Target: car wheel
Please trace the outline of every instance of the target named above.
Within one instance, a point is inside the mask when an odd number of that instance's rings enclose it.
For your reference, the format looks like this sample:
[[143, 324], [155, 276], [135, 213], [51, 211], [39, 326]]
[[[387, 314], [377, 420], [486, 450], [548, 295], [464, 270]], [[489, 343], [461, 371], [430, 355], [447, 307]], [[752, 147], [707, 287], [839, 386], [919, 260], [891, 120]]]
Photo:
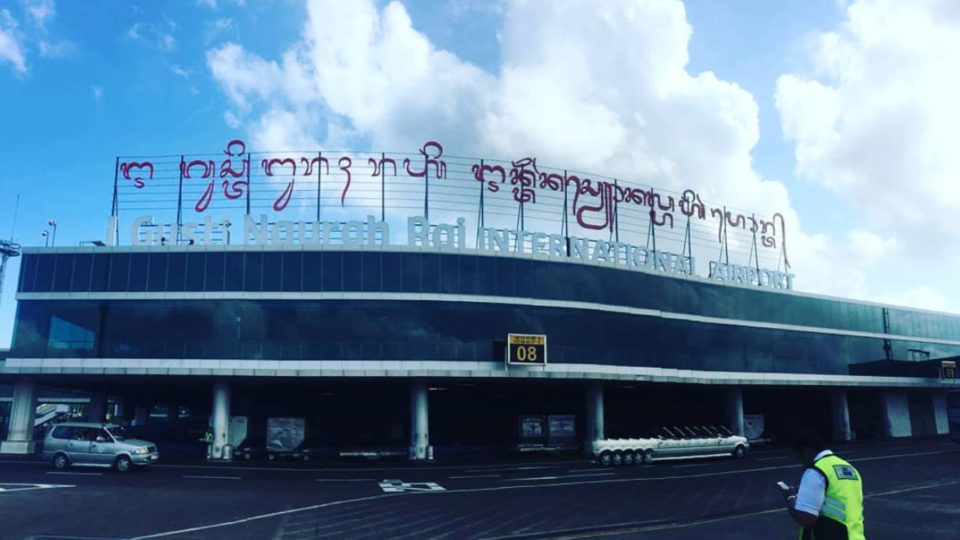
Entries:
[[311, 456], [307, 454], [302, 455], [302, 459], [304, 462], [308, 462], [311, 460]]
[[126, 472], [130, 471], [132, 467], [132, 463], [131, 459], [127, 456], [121, 456], [116, 459], [115, 464], [116, 470], [120, 472]]
[[605, 451], [600, 454], [599, 458], [599, 462], [602, 466], [606, 467], [612, 465], [612, 456], [610, 452]]
[[247, 452], [243, 454], [243, 458], [245, 461], [249, 461], [252, 460], [253, 455], [249, 452]]
[[636, 462], [635, 460], [635, 456], [634, 452], [628, 451], [623, 453], [623, 464], [628, 466], [632, 465]]
[[738, 445], [735, 449], [732, 454], [735, 458], [742, 458], [745, 454], [745, 450], [744, 446], [740, 445]]
[[53, 468], [60, 470], [65, 469], [70, 466], [69, 460], [66, 455], [59, 453], [54, 456], [52, 462]]
[[648, 449], [643, 452], [643, 457], [642, 459], [644, 464], [651, 464], [653, 461], [653, 451], [652, 449]]
[[623, 453], [619, 452], [615, 452], [613, 455], [613, 465], [615, 466], [619, 466], [623, 465], [624, 461]]
[[270, 461], [274, 461], [276, 458], [276, 457], [273, 453], [269, 453], [266, 458]]

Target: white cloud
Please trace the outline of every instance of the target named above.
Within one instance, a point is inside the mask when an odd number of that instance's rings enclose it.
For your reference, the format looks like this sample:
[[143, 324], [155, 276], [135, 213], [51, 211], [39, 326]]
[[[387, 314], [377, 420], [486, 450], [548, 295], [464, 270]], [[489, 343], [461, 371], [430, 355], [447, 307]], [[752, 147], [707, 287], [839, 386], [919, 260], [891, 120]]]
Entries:
[[0, 61], [6, 61], [11, 63], [16, 71], [20, 73], [26, 73], [27, 68], [23, 50], [16, 34], [18, 25], [16, 21], [7, 9], [2, 9], [0, 12]]
[[128, 29], [127, 36], [132, 39], [140, 39], [141, 35], [140, 34], [140, 30], [142, 26], [142, 23], [135, 23]]
[[24, 0], [25, 11], [35, 25], [41, 28], [45, 27], [46, 21], [54, 17], [56, 12], [55, 5], [53, 0]]
[[[440, 49], [414, 27], [404, 6], [394, 1], [379, 10], [370, 0], [351, 2], [312, 0], [307, 3], [308, 16], [300, 36], [278, 60], [265, 59], [232, 42], [207, 51], [207, 65], [234, 107], [224, 118], [231, 127], [243, 125], [258, 148], [304, 148], [308, 142], [343, 147], [339, 142], [360, 139], [374, 148], [407, 151], [430, 139], [442, 141], [450, 153], [512, 159], [535, 154], [541, 163], [585, 170], [675, 190], [691, 187], [699, 191], [705, 200], [763, 212], [782, 212], [787, 224], [790, 255], [799, 288], [850, 297], [867, 295], [866, 260], [890, 248], [884, 240], [860, 233], [838, 240], [804, 233], [783, 183], [762, 179], [752, 167], [751, 152], [759, 137], [757, 104], [748, 91], [709, 72], [687, 72], [690, 27], [681, 1], [653, 0], [536, 3], [519, 0], [504, 3], [501, 36], [502, 67], [495, 75]], [[833, 253], [851, 254], [840, 261]]]
[[174, 74], [185, 79], [189, 79], [189, 73], [178, 65], [172, 65], [171, 70]]
[[176, 40], [172, 35], [168, 34], [164, 34], [160, 36], [158, 43], [158, 47], [163, 51], [171, 51], [175, 48], [176, 44]]
[[776, 99], [785, 136], [794, 143], [798, 174], [837, 193], [912, 255], [940, 257], [957, 252], [960, 235], [953, 218], [960, 210], [960, 153], [955, 149], [960, 123], [960, 104], [956, 90], [960, 85], [960, 4], [951, 0], [858, 0], [847, 7], [847, 18], [840, 29], [812, 36], [810, 50], [811, 73], [785, 75], [778, 80]]
[[217, 1], [215, 0], [197, 0], [197, 3], [204, 6], [208, 7], [212, 9], [216, 9], [217, 7]]
[[960, 313], [960, 304], [940, 291], [932, 287], [924, 286], [910, 288], [899, 294], [895, 295], [882, 297], [878, 299], [879, 302], [901, 306], [908, 306], [917, 308], [943, 312], [956, 313]]
[[103, 97], [103, 90], [101, 86], [97, 85], [92, 85], [91, 89], [94, 100], [98, 103], [102, 101]]

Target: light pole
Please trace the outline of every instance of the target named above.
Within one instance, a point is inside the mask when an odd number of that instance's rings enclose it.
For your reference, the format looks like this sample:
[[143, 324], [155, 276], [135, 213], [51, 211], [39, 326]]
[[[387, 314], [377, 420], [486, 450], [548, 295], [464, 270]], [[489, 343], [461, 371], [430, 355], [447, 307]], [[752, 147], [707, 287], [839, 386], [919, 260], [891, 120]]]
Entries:
[[46, 247], [50, 246], [49, 245], [49, 234], [48, 232], [45, 228], [40, 235], [44, 238], [45, 246]]
[[48, 225], [52, 226], [53, 230], [51, 240], [51, 246], [55, 246], [55, 240], [57, 228], [57, 224], [56, 220], [52, 219], [48, 220]]

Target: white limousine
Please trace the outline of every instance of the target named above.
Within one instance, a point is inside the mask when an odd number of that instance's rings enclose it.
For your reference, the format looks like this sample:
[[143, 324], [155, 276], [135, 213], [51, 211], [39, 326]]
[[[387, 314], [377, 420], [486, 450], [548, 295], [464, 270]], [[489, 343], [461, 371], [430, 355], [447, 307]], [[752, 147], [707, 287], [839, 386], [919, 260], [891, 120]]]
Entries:
[[743, 436], [735, 435], [724, 426], [689, 426], [677, 427], [661, 427], [660, 435], [653, 438], [632, 438], [595, 440], [592, 444], [592, 453], [597, 463], [604, 466], [628, 465], [651, 462], [656, 458], [703, 456], [720, 455], [731, 455], [738, 458], [742, 457], [749, 448], [749, 441]]

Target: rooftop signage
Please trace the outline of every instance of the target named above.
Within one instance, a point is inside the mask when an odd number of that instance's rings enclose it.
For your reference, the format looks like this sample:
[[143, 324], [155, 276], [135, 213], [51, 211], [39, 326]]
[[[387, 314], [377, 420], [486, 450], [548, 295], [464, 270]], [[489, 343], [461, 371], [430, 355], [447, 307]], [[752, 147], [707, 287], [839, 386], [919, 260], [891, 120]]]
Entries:
[[[539, 166], [535, 157], [525, 156], [510, 162], [446, 156], [440, 142], [428, 141], [415, 153], [321, 152], [252, 153], [242, 139], [230, 140], [219, 154], [117, 158], [108, 245], [119, 244], [121, 213], [130, 225], [130, 244], [284, 244], [437, 245], [509, 253], [528, 253], [636, 267], [669, 273], [695, 275], [693, 249], [711, 258], [707, 278], [784, 289], [792, 288], [783, 215], [775, 212], [766, 219], [703, 202], [696, 190], [677, 192], [636, 185], [624, 180]], [[760, 258], [779, 270], [763, 270]]]

